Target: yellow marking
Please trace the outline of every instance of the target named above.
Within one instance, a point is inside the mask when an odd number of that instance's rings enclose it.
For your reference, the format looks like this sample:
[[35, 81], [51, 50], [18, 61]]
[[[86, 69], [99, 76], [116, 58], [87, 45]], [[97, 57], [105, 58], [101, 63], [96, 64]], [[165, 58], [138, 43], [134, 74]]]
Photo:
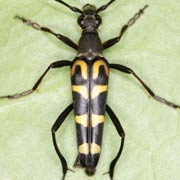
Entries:
[[88, 116], [86, 113], [85, 115], [77, 116], [75, 116], [76, 123], [83, 125], [84, 127], [88, 127]]
[[76, 60], [78, 61], [74, 61], [76, 62], [74, 63], [72, 68], [71, 71], [71, 75], [72, 77], [75, 73], [75, 70], [77, 66], [80, 66], [81, 70], [82, 77], [87, 80], [88, 78], [88, 72], [87, 68], [88, 70], [87, 65], [83, 60]]
[[105, 72], [108, 77], [109, 73], [109, 69], [105, 61], [101, 60], [96, 61], [93, 65], [93, 79], [96, 79], [97, 78], [99, 74], [100, 66], [104, 66]]
[[92, 114], [91, 120], [92, 118], [91, 123], [92, 121], [92, 127], [94, 127], [99, 124], [104, 122], [104, 116], [102, 115], [98, 115]]
[[86, 87], [82, 85], [72, 85], [72, 91], [78, 92], [80, 94], [85, 98], [87, 99], [89, 97], [88, 92], [88, 91], [87, 87]]
[[100, 153], [101, 148], [98, 144], [94, 143], [91, 143], [90, 148], [91, 155], [92, 154], [96, 154]]
[[97, 85], [93, 87], [91, 95], [91, 98], [95, 98], [97, 96], [101, 93], [107, 91], [107, 87], [108, 89], [107, 85]]
[[81, 144], [79, 147], [79, 153], [84, 154], [89, 154], [89, 144], [87, 143], [83, 143], [85, 144]]

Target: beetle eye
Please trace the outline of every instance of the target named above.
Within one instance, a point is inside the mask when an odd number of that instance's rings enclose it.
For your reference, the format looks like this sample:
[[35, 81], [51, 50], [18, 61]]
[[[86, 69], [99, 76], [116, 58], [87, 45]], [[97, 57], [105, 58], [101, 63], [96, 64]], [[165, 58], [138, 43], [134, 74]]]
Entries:
[[82, 16], [79, 16], [78, 21], [78, 23], [80, 26], [83, 25], [84, 15], [80, 15]]
[[98, 15], [95, 16], [96, 20], [96, 24], [99, 25], [102, 23], [102, 20], [100, 16]]

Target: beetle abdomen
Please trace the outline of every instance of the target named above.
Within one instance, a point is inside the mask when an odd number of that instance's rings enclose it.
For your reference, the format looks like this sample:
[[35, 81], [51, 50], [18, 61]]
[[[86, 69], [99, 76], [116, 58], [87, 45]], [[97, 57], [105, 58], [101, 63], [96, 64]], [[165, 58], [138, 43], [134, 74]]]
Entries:
[[72, 88], [74, 109], [76, 125], [79, 158], [81, 166], [86, 168], [86, 174], [90, 175], [94, 174], [96, 166], [98, 162], [101, 149], [102, 137], [105, 111], [108, 86], [109, 67], [107, 61], [103, 58], [96, 57], [93, 61], [88, 61], [85, 59], [76, 58], [73, 62], [71, 69], [72, 83]]

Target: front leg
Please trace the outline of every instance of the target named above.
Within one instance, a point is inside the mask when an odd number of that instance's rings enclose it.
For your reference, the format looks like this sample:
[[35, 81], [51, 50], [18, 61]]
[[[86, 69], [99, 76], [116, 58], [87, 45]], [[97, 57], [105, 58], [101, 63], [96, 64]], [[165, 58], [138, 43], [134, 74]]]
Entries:
[[69, 66], [71, 65], [71, 61], [63, 60], [62, 61], [58, 61], [51, 63], [45, 71], [40, 77], [37, 81], [32, 88], [33, 89], [30, 89], [21, 93], [19, 93], [12, 95], [0, 96], [0, 99], [6, 98], [11, 99], [16, 99], [27, 95], [32, 93], [37, 89], [40, 84], [42, 80], [50, 69], [53, 68], [60, 68], [65, 66]]
[[144, 12], [144, 11], [148, 6], [149, 5], [145, 5], [144, 8], [139, 10], [127, 23], [127, 24], [124, 25], [121, 29], [119, 36], [106, 41], [106, 42], [103, 43], [103, 49], [106, 49], [114, 45], [120, 41], [122, 36], [123, 36], [123, 35], [127, 30], [127, 29], [133, 25], [141, 16]]
[[37, 23], [23, 17], [19, 16], [15, 16], [15, 18], [20, 20], [27, 25], [32, 27], [33, 28], [37, 30], [42, 31], [49, 33], [53, 35], [57, 38], [63, 42], [67, 45], [71, 47], [76, 50], [78, 49], [77, 43], [76, 45], [72, 40], [65, 36], [60, 34], [56, 33], [47, 27], [42, 26]]
[[112, 68], [120, 71], [124, 73], [132, 74], [142, 85], [144, 87], [151, 97], [155, 99], [155, 100], [167, 105], [176, 109], [176, 108], [180, 108], [180, 105], [178, 105], [163, 98], [155, 94], [146, 84], [133, 70], [128, 67], [118, 64], [110, 64], [110, 68]]

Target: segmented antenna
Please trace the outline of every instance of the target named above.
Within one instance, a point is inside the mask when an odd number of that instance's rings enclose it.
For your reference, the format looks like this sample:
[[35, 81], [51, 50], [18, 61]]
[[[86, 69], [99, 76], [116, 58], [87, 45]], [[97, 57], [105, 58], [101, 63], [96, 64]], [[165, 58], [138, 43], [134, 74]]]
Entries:
[[78, 13], [83, 14], [82, 10], [79, 9], [79, 8], [71, 6], [63, 1], [61, 0], [54, 0], [62, 4], [67, 7], [74, 12]]

